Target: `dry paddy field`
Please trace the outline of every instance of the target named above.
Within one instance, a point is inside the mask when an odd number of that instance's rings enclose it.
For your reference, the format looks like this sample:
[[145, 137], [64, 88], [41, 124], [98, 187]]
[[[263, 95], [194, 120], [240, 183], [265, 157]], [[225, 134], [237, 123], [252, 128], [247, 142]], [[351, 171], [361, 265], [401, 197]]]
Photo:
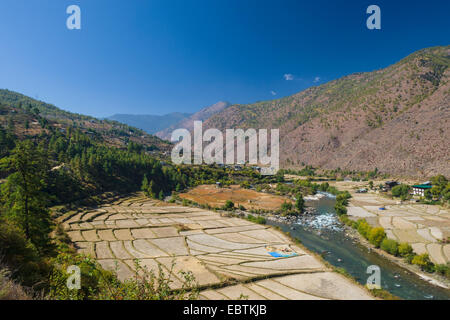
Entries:
[[[450, 211], [440, 206], [426, 205], [409, 202], [400, 203], [399, 201], [386, 198], [374, 193], [361, 194], [355, 193], [354, 186], [362, 187], [361, 183], [343, 182], [338, 182], [334, 184], [341, 190], [347, 190], [351, 192], [352, 196], [348, 210], [348, 215], [355, 220], [362, 218], [366, 219], [372, 226], [380, 226], [384, 228], [389, 238], [402, 242], [406, 242], [411, 244], [417, 254], [428, 253], [432, 261], [439, 264], [445, 264], [450, 261], [450, 244], [442, 242], [450, 237]], [[386, 210], [379, 210], [383, 205]]]
[[[182, 278], [178, 271], [191, 271], [202, 288], [200, 298], [205, 299], [236, 299], [243, 295], [251, 299], [372, 299], [365, 289], [339, 274], [330, 270], [318, 259], [295, 244], [283, 234], [267, 226], [259, 225], [237, 218], [223, 217], [218, 213], [195, 208], [172, 205], [140, 196], [134, 196], [84, 212], [80, 212], [64, 218], [63, 222], [69, 234], [79, 251], [92, 256], [106, 269], [117, 270], [119, 278], [123, 280], [133, 277], [134, 259], [139, 259], [142, 266], [156, 271], [160, 265], [167, 272], [175, 262], [172, 288], [180, 287]], [[290, 252], [290, 257], [274, 257], [269, 252]]]
[[242, 205], [248, 209], [252, 209], [279, 210], [281, 206], [285, 201], [289, 202], [290, 200], [283, 197], [259, 192], [243, 188], [238, 185], [234, 185], [229, 187], [225, 187], [221, 188], [214, 185], [202, 185], [188, 191], [190, 192], [180, 194], [181, 198], [190, 200], [200, 204], [208, 204], [212, 207], [220, 207], [224, 205], [227, 200], [231, 200], [237, 205]]

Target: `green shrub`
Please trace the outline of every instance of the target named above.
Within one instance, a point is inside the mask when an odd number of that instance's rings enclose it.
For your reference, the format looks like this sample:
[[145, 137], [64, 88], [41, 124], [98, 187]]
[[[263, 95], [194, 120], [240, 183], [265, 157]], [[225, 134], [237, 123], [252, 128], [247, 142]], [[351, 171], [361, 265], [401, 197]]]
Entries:
[[[89, 299], [100, 300], [178, 300], [197, 299], [198, 295], [197, 285], [191, 272], [180, 272], [177, 276], [182, 279], [182, 284], [181, 289], [175, 291], [170, 288], [171, 280], [175, 276], [173, 270], [175, 265], [173, 262], [169, 271], [165, 272], [160, 264], [158, 267], [158, 272], [156, 275], [152, 270], [148, 271], [145, 267], [140, 266], [139, 260], [134, 260], [135, 277], [122, 282], [111, 272], [103, 270], [95, 260], [80, 255], [76, 256], [68, 254], [60, 254], [55, 261], [58, 268], [55, 269], [50, 278], [50, 291], [47, 298], [58, 300], [84, 300]], [[81, 271], [81, 290], [69, 290], [66, 285], [69, 275], [66, 271], [67, 267], [73, 265], [77, 265]]]
[[347, 208], [342, 204], [338, 202], [334, 207], [335, 211], [338, 216], [345, 215], [347, 214]]
[[26, 239], [23, 231], [11, 222], [0, 218], [0, 254], [1, 262], [7, 266], [12, 271], [11, 278], [21, 283], [22, 285], [30, 287], [36, 285], [37, 282], [41, 283], [45, 282], [45, 278], [50, 270], [49, 262], [42, 258], [41, 258], [38, 251], [32, 243]]
[[256, 217], [252, 215], [247, 215], [247, 219], [252, 222], [260, 224], [266, 224], [266, 219], [264, 217], [258, 216]]
[[397, 241], [390, 239], [385, 238], [381, 243], [380, 248], [385, 251], [395, 256], [399, 255], [398, 254], [398, 249], [399, 245], [398, 245]]
[[285, 201], [281, 206], [281, 210], [284, 211], [291, 211], [293, 207], [292, 203], [288, 202]]
[[409, 194], [411, 188], [410, 186], [405, 184], [401, 184], [394, 187], [393, 187], [391, 191], [393, 196], [395, 197], [399, 197], [403, 199], [407, 197]]
[[223, 207], [224, 210], [230, 211], [234, 209], [234, 204], [231, 200], [227, 200], [225, 203], [225, 205]]
[[431, 261], [428, 254], [423, 254], [419, 255], [415, 255], [412, 260], [411, 263], [415, 265], [418, 265], [423, 271], [432, 272], [434, 268], [434, 264]]
[[448, 278], [450, 278], [450, 263], [447, 263], [447, 265], [443, 264], [441, 264], [435, 265], [435, 271], [440, 274]]
[[379, 227], [375, 228], [372, 228], [368, 234], [368, 239], [371, 244], [378, 248], [381, 244], [384, 239], [386, 238], [386, 234], [383, 228]]
[[356, 227], [357, 225], [357, 230], [364, 238], [368, 239], [369, 235], [370, 232], [372, 228], [371, 227], [365, 220], [361, 219], [360, 218], [357, 222]]
[[398, 247], [398, 252], [401, 257], [405, 257], [405, 258], [411, 255], [413, 255], [414, 252], [412, 247], [410, 244], [406, 243], [400, 243]]

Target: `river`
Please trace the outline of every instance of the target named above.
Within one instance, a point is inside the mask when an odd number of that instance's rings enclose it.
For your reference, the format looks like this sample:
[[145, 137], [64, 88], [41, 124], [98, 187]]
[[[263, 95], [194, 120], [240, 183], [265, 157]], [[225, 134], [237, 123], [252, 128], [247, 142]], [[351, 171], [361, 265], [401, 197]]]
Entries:
[[308, 201], [306, 205], [316, 207], [317, 213], [301, 219], [294, 223], [284, 223], [268, 220], [268, 224], [280, 227], [284, 232], [290, 232], [292, 236], [298, 239], [307, 249], [322, 255], [324, 259], [334, 266], [344, 269], [361, 284], [365, 285], [370, 274], [366, 273], [368, 266], [375, 265], [381, 269], [381, 287], [394, 295], [403, 299], [424, 300], [450, 300], [450, 290], [432, 285], [414, 274], [372, 251], [371, 252], [357, 241], [347, 236], [345, 230], [334, 212], [335, 199], [330, 194], [318, 200]]

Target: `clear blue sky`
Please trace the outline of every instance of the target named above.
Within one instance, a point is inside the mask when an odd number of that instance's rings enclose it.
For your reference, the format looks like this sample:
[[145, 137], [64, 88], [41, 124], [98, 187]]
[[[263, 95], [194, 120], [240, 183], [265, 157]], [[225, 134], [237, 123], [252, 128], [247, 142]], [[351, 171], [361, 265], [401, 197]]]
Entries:
[[[450, 0], [407, 1], [399, 0], [284, 1], [280, 0], [154, 0], [0, 0], [0, 88], [7, 88], [51, 103], [70, 111], [102, 117], [116, 113], [151, 114], [163, 114], [175, 111], [192, 112], [221, 100], [237, 103], [246, 103], [283, 97], [354, 72], [369, 71], [387, 66], [421, 48], [449, 44], [450, 36]], [[380, 5], [382, 13], [382, 30], [370, 31], [366, 28], [366, 8], [371, 4]], [[66, 27], [66, 7], [72, 4], [80, 5], [82, 12], [82, 29], [70, 31]], [[291, 74], [293, 79], [286, 80], [284, 74]]]

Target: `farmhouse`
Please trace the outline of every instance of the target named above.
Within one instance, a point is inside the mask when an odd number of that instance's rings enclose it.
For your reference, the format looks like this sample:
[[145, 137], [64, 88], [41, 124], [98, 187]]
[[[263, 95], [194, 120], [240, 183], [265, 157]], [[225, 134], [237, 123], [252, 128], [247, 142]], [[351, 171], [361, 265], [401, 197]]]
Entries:
[[390, 190], [394, 187], [400, 184], [396, 181], [388, 181], [386, 182], [385, 183], [385, 189]]
[[430, 190], [432, 187], [431, 183], [430, 182], [426, 182], [422, 184], [414, 185], [412, 187], [413, 189], [412, 194], [415, 195], [423, 197], [425, 196], [425, 192], [426, 190]]

